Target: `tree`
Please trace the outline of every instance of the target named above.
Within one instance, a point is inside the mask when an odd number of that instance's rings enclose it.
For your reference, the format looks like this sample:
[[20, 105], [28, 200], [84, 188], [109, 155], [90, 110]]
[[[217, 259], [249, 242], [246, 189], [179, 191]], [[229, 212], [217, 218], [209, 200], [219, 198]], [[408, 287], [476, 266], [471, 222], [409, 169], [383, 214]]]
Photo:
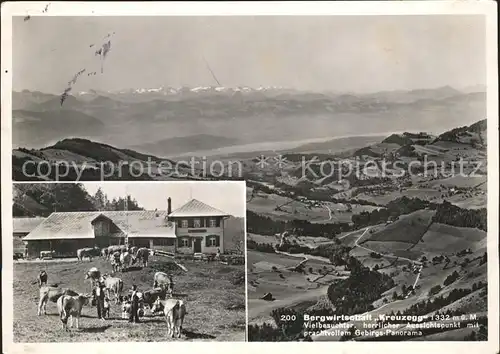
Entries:
[[[28, 215], [33, 216], [47, 216], [54, 212], [92, 211], [96, 210], [92, 202], [92, 198], [80, 183], [39, 183], [35, 184], [21, 184], [15, 185], [14, 190], [15, 191], [13, 199], [15, 208], [13, 210], [14, 216]], [[20, 213], [21, 209], [24, 212]]]
[[429, 296], [432, 296], [440, 292], [442, 288], [440, 285], [435, 285], [437, 286], [433, 286], [429, 291]]
[[106, 210], [109, 206], [109, 201], [106, 194], [104, 194], [104, 193], [100, 187], [99, 187], [95, 194], [93, 198], [93, 202], [95, 207], [98, 211], [102, 211]]
[[392, 296], [392, 300], [394, 301], [398, 299], [398, 295], [396, 291], [394, 291]]
[[114, 198], [110, 204], [109, 210], [113, 211], [126, 211], [143, 210], [145, 209], [141, 207], [137, 204], [139, 203], [129, 195], [127, 195], [126, 198], [127, 199], [120, 197], [117, 199]]

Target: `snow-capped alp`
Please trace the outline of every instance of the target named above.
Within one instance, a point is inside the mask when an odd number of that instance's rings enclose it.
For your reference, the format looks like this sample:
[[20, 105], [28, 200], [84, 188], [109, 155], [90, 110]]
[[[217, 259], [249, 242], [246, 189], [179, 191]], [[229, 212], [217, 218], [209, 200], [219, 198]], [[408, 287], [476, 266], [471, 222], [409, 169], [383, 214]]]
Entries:
[[[244, 93], [259, 92], [271, 90], [278, 90], [285, 89], [284, 87], [276, 86], [260, 86], [257, 88], [253, 88], [246, 86], [229, 87], [221, 86], [200, 86], [191, 88], [189, 87], [171, 87], [161, 86], [156, 88], [136, 88], [121, 90], [107, 91], [102, 93], [115, 94], [146, 94], [151, 93], [165, 95], [190, 94], [207, 93], [229, 93], [227, 94], [236, 93]], [[82, 91], [77, 94], [79, 95], [84, 95], [97, 94], [97, 92], [93, 90]]]

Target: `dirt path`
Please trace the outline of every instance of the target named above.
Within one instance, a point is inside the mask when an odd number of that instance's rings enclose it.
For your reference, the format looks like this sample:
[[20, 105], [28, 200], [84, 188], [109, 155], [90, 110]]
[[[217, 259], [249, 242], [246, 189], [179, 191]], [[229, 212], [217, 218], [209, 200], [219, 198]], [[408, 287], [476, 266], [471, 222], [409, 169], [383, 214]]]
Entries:
[[[315, 260], [330, 264], [330, 263], [329, 259], [323, 257], [317, 256], [308, 255], [303, 253], [292, 254], [287, 252], [283, 252], [281, 251], [275, 250], [275, 253], [284, 255], [295, 258], [301, 258], [303, 262], [304, 261], [311, 260]], [[287, 268], [289, 267], [284, 267]]]

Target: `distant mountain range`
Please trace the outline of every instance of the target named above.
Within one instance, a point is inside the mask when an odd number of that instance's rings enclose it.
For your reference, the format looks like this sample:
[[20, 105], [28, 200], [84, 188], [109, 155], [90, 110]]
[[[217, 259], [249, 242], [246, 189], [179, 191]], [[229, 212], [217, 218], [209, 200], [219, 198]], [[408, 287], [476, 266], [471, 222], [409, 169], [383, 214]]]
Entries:
[[309, 92], [276, 87], [257, 88], [239, 87], [233, 88], [219, 87], [135, 89], [112, 92], [88, 91], [67, 97], [62, 107], [59, 96], [35, 91], [13, 92], [13, 147], [40, 148], [66, 138], [76, 137], [99, 141], [118, 146], [143, 149], [162, 156], [190, 152], [195, 148], [202, 150], [262, 142], [287, 141], [380, 133], [391, 131], [416, 131], [432, 129], [439, 132], [472, 122], [486, 115], [486, 93], [481, 87], [470, 88], [465, 92], [446, 86], [441, 88], [403, 91], [387, 91], [368, 94], [345, 94], [322, 92]]

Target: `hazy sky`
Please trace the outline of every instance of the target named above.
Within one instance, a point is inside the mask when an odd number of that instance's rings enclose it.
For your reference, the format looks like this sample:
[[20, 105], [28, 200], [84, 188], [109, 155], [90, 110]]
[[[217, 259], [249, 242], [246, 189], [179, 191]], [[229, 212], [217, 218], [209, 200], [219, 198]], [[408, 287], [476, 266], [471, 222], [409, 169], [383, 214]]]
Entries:
[[82, 183], [87, 191], [93, 196], [100, 186], [110, 200], [121, 197], [123, 198], [128, 194], [138, 201], [139, 205], [148, 210], [167, 210], [167, 198], [171, 197], [173, 210], [188, 202], [192, 198], [197, 199], [222, 211], [234, 216], [241, 217], [245, 216], [246, 191], [244, 183], [222, 182], [205, 182], [201, 183], [185, 182], [174, 182], [164, 183], [160, 182], [150, 183], [114, 183], [107, 182], [103, 183]]
[[13, 18], [13, 90], [27, 89], [61, 93], [75, 74], [83, 68], [100, 71], [100, 63], [91, 44], [102, 45], [106, 34], [116, 32], [111, 37], [111, 50], [104, 64], [104, 73], [89, 77], [83, 74], [75, 86], [75, 90], [112, 90], [129, 88], [169, 86], [194, 86], [216, 85], [204, 61], [204, 56], [223, 86], [281, 86], [302, 89], [364, 92], [382, 90], [428, 88], [450, 85], [458, 88], [486, 83], [485, 23], [483, 16], [443, 15], [422, 16], [232, 17], [34, 17], [25, 22], [22, 17]]

